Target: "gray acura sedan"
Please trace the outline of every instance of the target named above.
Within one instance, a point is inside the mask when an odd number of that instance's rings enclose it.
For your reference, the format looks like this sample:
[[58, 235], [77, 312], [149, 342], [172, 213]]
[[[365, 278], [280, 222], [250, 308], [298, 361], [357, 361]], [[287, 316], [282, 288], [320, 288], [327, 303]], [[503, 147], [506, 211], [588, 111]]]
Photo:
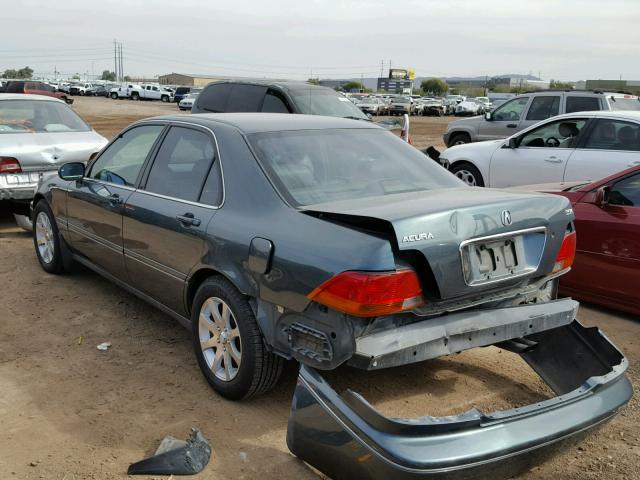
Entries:
[[[45, 271], [59, 274], [79, 261], [190, 327], [197, 361], [211, 387], [226, 397], [237, 400], [264, 392], [276, 385], [284, 359], [296, 359], [301, 365], [286, 438], [291, 451], [333, 478], [471, 478], [485, 470], [495, 478], [524, 469], [562, 442], [610, 418], [632, 395], [624, 356], [596, 328], [585, 328], [576, 321], [577, 301], [556, 298], [558, 277], [570, 269], [577, 248], [571, 206], [565, 197], [471, 188], [393, 134], [368, 122], [317, 116], [242, 113], [160, 117], [137, 122], [121, 132], [90, 164], [68, 163], [40, 185], [33, 206], [35, 252]], [[460, 415], [402, 420], [383, 416], [356, 393], [337, 394], [319, 373], [346, 364], [366, 370], [396, 367], [472, 348], [496, 344], [523, 357], [559, 396], [529, 406], [487, 414], [475, 409]]]

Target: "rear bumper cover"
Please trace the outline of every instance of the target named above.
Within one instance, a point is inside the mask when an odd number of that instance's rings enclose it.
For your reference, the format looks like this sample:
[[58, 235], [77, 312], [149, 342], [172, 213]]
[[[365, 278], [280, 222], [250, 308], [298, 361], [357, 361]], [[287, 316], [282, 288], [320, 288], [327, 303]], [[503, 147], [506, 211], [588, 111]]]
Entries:
[[568, 325], [527, 336], [519, 341], [503, 343], [499, 346], [519, 353], [559, 396], [528, 406], [486, 414], [476, 409], [458, 415], [438, 418], [399, 419], [383, 417], [360, 395], [351, 391], [339, 396], [316, 370], [301, 365], [289, 420], [287, 442], [293, 453], [333, 479], [408, 479], [421, 478], [470, 479], [486, 475], [490, 478], [507, 478], [531, 467], [558, 450], [558, 445], [579, 439], [591, 429], [612, 417], [632, 397], [632, 387], [625, 375], [627, 360], [597, 328], [586, 328], [576, 321]]

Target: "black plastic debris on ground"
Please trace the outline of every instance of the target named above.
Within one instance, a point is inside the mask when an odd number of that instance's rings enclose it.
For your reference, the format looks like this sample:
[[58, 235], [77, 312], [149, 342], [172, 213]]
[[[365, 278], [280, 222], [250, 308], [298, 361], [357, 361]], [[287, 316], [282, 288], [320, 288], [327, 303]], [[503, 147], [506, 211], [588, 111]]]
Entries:
[[142, 474], [153, 475], [192, 475], [201, 472], [208, 463], [211, 455], [211, 447], [200, 431], [193, 427], [190, 437], [185, 441], [169, 436], [164, 438], [153, 456], [130, 465], [127, 472], [130, 475]]

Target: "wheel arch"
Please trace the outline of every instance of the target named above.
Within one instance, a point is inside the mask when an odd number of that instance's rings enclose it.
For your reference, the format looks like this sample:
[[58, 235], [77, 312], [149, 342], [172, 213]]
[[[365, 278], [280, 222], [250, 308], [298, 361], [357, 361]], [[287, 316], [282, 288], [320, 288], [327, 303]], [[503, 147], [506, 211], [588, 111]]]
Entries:
[[194, 270], [187, 280], [184, 295], [185, 308], [189, 315], [191, 314], [191, 307], [197, 291], [201, 284], [209, 278], [216, 276], [226, 279], [229, 282], [243, 295], [252, 296], [248, 293], [250, 290], [247, 285], [239, 285], [240, 282], [234, 280], [240, 279], [237, 275], [229, 274], [232, 272], [224, 272], [210, 266], [203, 266]]

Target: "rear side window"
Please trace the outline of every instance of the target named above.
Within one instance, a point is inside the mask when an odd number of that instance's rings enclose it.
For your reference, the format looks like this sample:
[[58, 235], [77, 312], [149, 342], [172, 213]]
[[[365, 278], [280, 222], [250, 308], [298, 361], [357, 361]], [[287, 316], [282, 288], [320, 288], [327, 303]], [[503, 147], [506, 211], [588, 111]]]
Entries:
[[262, 108], [262, 112], [275, 113], [291, 113], [287, 106], [284, 100], [275, 92], [270, 90], [266, 94]]
[[587, 111], [594, 111], [601, 110], [600, 101], [598, 97], [574, 96], [567, 96], [566, 101], [566, 109], [565, 113], [569, 113]]
[[543, 120], [559, 114], [560, 100], [560, 96], [556, 95], [557, 96], [542, 96], [534, 97], [526, 117], [527, 120]]
[[163, 141], [157, 154], [146, 183], [145, 190], [151, 192], [189, 201], [198, 201], [204, 183], [214, 160], [214, 145], [210, 136], [202, 131], [183, 127], [172, 127]]
[[224, 112], [259, 112], [267, 89], [265, 86], [235, 84], [232, 89]]
[[584, 148], [591, 149], [634, 151], [640, 151], [640, 125], [633, 123], [617, 120], [599, 119], [594, 127], [585, 143]]
[[193, 111], [220, 112], [225, 112], [230, 93], [232, 88], [232, 84], [226, 83], [219, 84], [214, 84], [209, 86], [202, 91], [199, 96], [196, 103], [196, 109]]
[[201, 203], [213, 206], [218, 206], [222, 203], [223, 195], [223, 185], [220, 161], [218, 158], [214, 163], [205, 182], [200, 198], [200, 203]]

